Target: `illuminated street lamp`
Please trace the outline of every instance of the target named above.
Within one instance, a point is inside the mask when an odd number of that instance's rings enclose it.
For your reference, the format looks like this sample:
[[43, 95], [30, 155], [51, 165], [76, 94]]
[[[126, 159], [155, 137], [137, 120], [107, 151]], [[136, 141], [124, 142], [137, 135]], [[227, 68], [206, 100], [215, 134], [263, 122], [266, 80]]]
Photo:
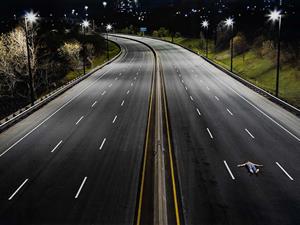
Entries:
[[275, 96], [278, 97], [279, 93], [279, 84], [280, 66], [280, 61], [281, 43], [281, 29], [282, 15], [280, 10], [276, 10], [276, 9], [272, 11], [267, 15], [269, 17], [269, 21], [273, 22], [271, 23], [276, 23], [278, 20], [278, 31], [277, 48], [277, 61], [276, 78], [276, 85]]
[[111, 24], [107, 24], [106, 27], [106, 35], [107, 33], [106, 38], [106, 42], [107, 56], [107, 60], [109, 60], [109, 49], [108, 34], [111, 29], [112, 29], [112, 25]]
[[223, 22], [225, 22], [225, 26], [229, 29], [230, 29], [232, 33], [231, 34], [232, 38], [231, 36], [230, 45], [230, 51], [231, 59], [230, 70], [232, 73], [233, 69], [233, 28], [234, 20], [232, 18], [228, 18]]
[[201, 25], [203, 29], [204, 28], [206, 31], [206, 36], [205, 34], [206, 44], [206, 58], [208, 58], [208, 36], [207, 38], [208, 34], [208, 30], [209, 22], [207, 20], [203, 20], [205, 21], [202, 21]]
[[86, 73], [86, 31], [90, 25], [90, 22], [88, 20], [84, 20], [82, 23], [84, 37], [83, 50], [83, 66], [84, 76]]
[[38, 18], [37, 14], [31, 11], [32, 12], [27, 12], [24, 17], [25, 27], [26, 42], [27, 52], [28, 67], [30, 86], [30, 91], [31, 103], [32, 107], [34, 105], [35, 97], [33, 85], [33, 78], [31, 64], [31, 59], [29, 37], [28, 26], [31, 25], [31, 26], [36, 22]]
[[107, 5], [107, 2], [105, 1], [102, 2], [104, 9]]

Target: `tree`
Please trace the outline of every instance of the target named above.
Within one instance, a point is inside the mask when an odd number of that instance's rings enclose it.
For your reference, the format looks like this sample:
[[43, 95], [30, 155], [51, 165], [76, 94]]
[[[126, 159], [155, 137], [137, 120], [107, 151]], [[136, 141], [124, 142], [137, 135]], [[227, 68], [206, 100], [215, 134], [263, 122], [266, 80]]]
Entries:
[[[17, 27], [12, 31], [6, 34], [2, 34], [0, 38], [0, 52], [1, 50], [0, 59], [0, 74], [4, 77], [4, 81], [8, 87], [9, 90], [12, 96], [14, 94], [16, 82], [28, 82], [28, 70], [27, 57], [26, 40], [26, 36], [24, 31], [21, 27]], [[30, 45], [30, 49], [32, 70], [34, 76], [36, 69], [36, 49], [33, 43], [35, 42], [31, 38], [32, 45]]]
[[249, 48], [246, 38], [240, 31], [233, 39], [234, 53], [234, 55], [238, 55], [242, 54], [243, 56], [243, 62], [245, 62], [245, 53]]
[[66, 42], [60, 47], [58, 51], [60, 56], [64, 58], [67, 62], [71, 70], [77, 70], [80, 64], [80, 52], [82, 49], [82, 48], [81, 44], [77, 41], [69, 41], [71, 42]]

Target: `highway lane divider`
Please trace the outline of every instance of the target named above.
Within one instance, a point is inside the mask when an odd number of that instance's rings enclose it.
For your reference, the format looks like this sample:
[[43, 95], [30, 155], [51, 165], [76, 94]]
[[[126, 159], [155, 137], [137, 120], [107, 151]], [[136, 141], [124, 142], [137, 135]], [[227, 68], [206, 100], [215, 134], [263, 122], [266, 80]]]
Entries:
[[176, 45], [183, 48], [192, 53], [195, 54], [226, 74], [232, 77], [249, 88], [253, 90], [273, 102], [292, 113], [299, 117], [300, 117], [300, 109], [275, 96], [259, 87], [244, 79], [237, 74], [233, 72], [232, 72], [218, 64], [202, 55], [201, 55], [194, 51], [182, 45], [169, 41], [156, 38], [149, 36], [146, 37], [148, 38], [165, 42]]
[[110, 64], [120, 57], [123, 53], [123, 49], [120, 45], [115, 42], [113, 43], [115, 43], [119, 46], [121, 50], [115, 57], [101, 65], [95, 68], [91, 71], [85, 75], [83, 75], [70, 81], [66, 84], [60, 87], [48, 94], [36, 100], [34, 106], [27, 106], [21, 109], [9, 116], [4, 119], [2, 123], [0, 123], [0, 133], [4, 131], [13, 125], [32, 114], [33, 113], [61, 95], [65, 92], [73, 87], [85, 79], [99, 70]]
[[176, 169], [175, 157], [172, 148], [172, 139], [168, 115], [167, 96], [166, 96], [164, 79], [158, 55], [153, 48], [144, 42], [127, 37], [109, 34], [111, 37], [122, 38], [141, 43], [150, 49], [153, 53], [155, 62], [152, 76], [152, 80], [149, 101], [147, 127], [145, 137], [144, 149], [140, 177], [140, 183], [138, 192], [135, 222], [136, 225], [147, 224], [158, 224], [162, 225], [173, 224], [179, 225], [182, 224], [182, 210], [179, 209], [181, 205], [179, 199], [181, 199], [179, 193]]

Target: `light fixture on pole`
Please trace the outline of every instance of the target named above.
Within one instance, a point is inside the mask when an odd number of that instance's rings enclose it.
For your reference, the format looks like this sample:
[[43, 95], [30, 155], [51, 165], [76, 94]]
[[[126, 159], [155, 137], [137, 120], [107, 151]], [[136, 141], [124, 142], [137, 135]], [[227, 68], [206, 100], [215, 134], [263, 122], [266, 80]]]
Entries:
[[233, 18], [227, 18], [225, 21], [225, 26], [229, 29], [231, 30], [231, 34], [230, 47], [230, 58], [231, 56], [230, 60], [231, 64], [230, 62], [230, 70], [232, 73], [233, 69], [233, 26], [234, 22]]
[[102, 4], [105, 9], [107, 5], [107, 2], [105, 1], [103, 1]]
[[90, 26], [90, 22], [88, 20], [84, 20], [82, 23], [84, 37], [83, 50], [83, 70], [85, 76], [86, 73], [86, 31], [89, 26]]
[[108, 32], [112, 29], [112, 25], [111, 24], [107, 24], [106, 27], [106, 42], [107, 56], [107, 60], [109, 60], [109, 47], [108, 36]]
[[278, 20], [278, 28], [277, 45], [277, 58], [276, 75], [276, 83], [275, 96], [278, 97], [279, 95], [279, 85], [280, 67], [280, 62], [281, 44], [281, 29], [282, 15], [280, 10], [274, 9], [276, 10], [270, 11], [270, 12], [267, 16], [269, 17], [269, 21], [276, 23]]
[[38, 19], [37, 14], [31, 11], [32, 12], [27, 12], [24, 17], [25, 27], [26, 42], [27, 52], [28, 67], [29, 77], [30, 93], [31, 103], [32, 107], [34, 105], [35, 97], [33, 83], [33, 77], [31, 65], [31, 55], [30, 50], [29, 35], [28, 26], [30, 25], [32, 26], [37, 20]]
[[205, 37], [206, 41], [206, 58], [208, 58], [208, 30], [209, 22], [207, 20], [203, 20], [205, 21], [202, 21], [201, 25], [203, 29], [204, 28], [206, 31]]

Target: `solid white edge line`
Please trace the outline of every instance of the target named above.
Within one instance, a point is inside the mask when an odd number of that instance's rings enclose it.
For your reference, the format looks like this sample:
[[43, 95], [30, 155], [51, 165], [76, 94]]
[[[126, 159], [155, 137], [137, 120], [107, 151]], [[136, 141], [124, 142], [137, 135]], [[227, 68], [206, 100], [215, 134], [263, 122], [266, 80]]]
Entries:
[[81, 116], [80, 118], [76, 123], [77, 126], [80, 122], [84, 117], [85, 116]]
[[112, 123], [116, 123], [115, 122], [118, 116], [116, 115], [113, 120]]
[[87, 177], [84, 177], [84, 178], [75, 196], [75, 199], [77, 199], [85, 183], [87, 179]]
[[245, 128], [245, 130], [249, 135], [250, 137], [254, 139], [255, 138], [249, 130]]
[[[221, 82], [223, 85], [231, 90], [236, 94], [250, 105], [256, 109], [258, 111], [269, 119], [293, 137], [298, 141], [300, 142], [300, 138], [298, 137], [282, 125], [281, 124], [277, 122], [272, 118], [256, 106], [241, 95], [231, 87], [229, 85], [225, 84], [221, 81]], [[221, 80], [217, 78], [217, 80], [218, 80], [220, 81]]]
[[191, 101], [194, 101], [193, 97], [191, 95], [190, 97]]
[[224, 159], [223, 163], [224, 162], [226, 168], [230, 175], [233, 181], [234, 179], [235, 181], [235, 178], [228, 165], [226, 161]]
[[290, 180], [294, 181], [294, 180], [286, 170], [277, 162], [276, 161], [277, 166], [283, 171]]
[[213, 136], [209, 128], [207, 128], [207, 132], [208, 132], [211, 138], [212, 140], [213, 138]]
[[102, 142], [100, 147], [99, 148], [101, 151], [106, 141], [106, 138], [104, 138]]
[[121, 104], [121, 106], [123, 106], [125, 102], [125, 100], [123, 100]]
[[62, 140], [52, 149], [51, 153], [52, 153], [61, 145], [63, 141]]
[[10, 202], [11, 198], [12, 200], [13, 198], [19, 191], [28, 181], [30, 179], [26, 179], [18, 188], [8, 199]]
[[85, 88], [75, 96], [69, 100], [69, 101], [64, 104], [49, 116], [45, 119], [39, 124], [34, 128], [26, 134], [16, 142], [12, 145], [6, 150], [0, 154], [0, 158], [4, 155], [14, 147], [28, 136], [37, 129], [51, 118], [58, 112], [66, 106], [71, 102], [78, 97], [89, 88], [93, 85], [100, 79], [105, 75], [112, 70], [112, 68], [110, 69], [104, 73], [99, 77], [92, 83]]
[[201, 115], [201, 113], [199, 109], [197, 108], [196, 110], [199, 115], [200, 117]]

